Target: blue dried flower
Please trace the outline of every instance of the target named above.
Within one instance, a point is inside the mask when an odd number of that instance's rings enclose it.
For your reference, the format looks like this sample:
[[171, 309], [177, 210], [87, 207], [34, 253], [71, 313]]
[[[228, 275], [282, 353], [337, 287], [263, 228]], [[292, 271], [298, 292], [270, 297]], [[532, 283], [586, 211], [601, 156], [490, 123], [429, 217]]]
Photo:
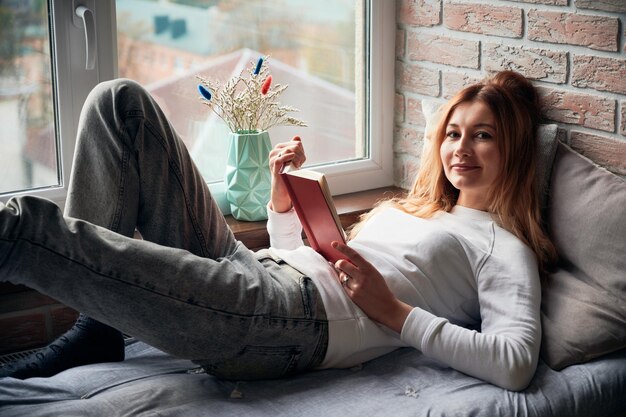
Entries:
[[201, 84], [198, 85], [198, 90], [203, 97], [207, 100], [210, 101], [212, 97], [212, 93]]
[[260, 72], [262, 65], [264, 61], [262, 57], [261, 56], [258, 60], [256, 67], [253, 73], [254, 75], [258, 75]]

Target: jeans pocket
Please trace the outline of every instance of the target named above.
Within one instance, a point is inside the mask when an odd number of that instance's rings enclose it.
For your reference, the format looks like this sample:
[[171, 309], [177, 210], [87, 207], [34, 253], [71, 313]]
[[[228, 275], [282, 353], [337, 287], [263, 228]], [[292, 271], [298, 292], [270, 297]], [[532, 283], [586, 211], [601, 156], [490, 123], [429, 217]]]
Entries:
[[302, 347], [297, 345], [289, 346], [261, 346], [247, 345], [239, 353], [230, 359], [224, 360], [215, 364], [203, 364], [204, 369], [209, 373], [220, 378], [235, 380], [245, 380], [268, 379], [284, 377], [293, 373], [297, 370], [297, 366], [302, 355]]

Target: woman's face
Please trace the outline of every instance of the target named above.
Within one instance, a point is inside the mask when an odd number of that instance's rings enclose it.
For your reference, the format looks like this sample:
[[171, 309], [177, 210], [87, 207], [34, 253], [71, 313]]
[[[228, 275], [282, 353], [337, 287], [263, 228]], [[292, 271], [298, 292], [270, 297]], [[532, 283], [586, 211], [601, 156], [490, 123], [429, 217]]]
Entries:
[[486, 211], [488, 204], [487, 193], [499, 174], [501, 163], [501, 157], [496, 141], [495, 118], [489, 108], [481, 102], [465, 102], [456, 107], [452, 114], [446, 127], [446, 134], [440, 149], [440, 155], [446, 177], [459, 192], [458, 204], [463, 206]]

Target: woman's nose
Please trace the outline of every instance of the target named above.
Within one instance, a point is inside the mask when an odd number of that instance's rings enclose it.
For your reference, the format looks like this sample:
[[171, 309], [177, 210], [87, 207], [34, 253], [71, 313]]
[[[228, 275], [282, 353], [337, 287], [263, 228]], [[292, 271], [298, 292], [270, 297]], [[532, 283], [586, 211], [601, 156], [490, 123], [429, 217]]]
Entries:
[[466, 134], [462, 134], [460, 138], [456, 143], [455, 153], [458, 155], [471, 155], [472, 151], [471, 147], [471, 143], [470, 139]]

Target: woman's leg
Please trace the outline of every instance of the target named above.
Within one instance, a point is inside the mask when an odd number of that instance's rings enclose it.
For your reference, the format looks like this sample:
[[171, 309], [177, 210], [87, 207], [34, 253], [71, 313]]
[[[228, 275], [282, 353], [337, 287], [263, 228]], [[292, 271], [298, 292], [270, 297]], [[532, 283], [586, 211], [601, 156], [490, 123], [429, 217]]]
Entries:
[[66, 218], [52, 202], [34, 197], [19, 197], [11, 200], [0, 211], [0, 280], [26, 285], [52, 297], [104, 323], [111, 325], [171, 354], [196, 361], [215, 374], [232, 378], [271, 377], [305, 369], [320, 364], [325, 346], [326, 319], [321, 298], [308, 278], [283, 273], [285, 266], [271, 268], [272, 261], [258, 262], [256, 255], [239, 243], [232, 254], [215, 259], [201, 257], [182, 249], [171, 248], [140, 240], [129, 238], [78, 219]]
[[82, 219], [126, 236], [133, 236], [136, 227], [144, 239], [166, 246], [185, 249], [199, 256], [215, 258], [233, 253], [235, 246], [235, 239], [184, 145], [152, 97], [138, 84], [129, 80], [116, 80], [99, 84], [87, 98], [80, 118], [77, 146], [65, 212], [66, 216]]
[[[89, 96], [81, 114], [72, 176], [64, 215], [87, 221], [127, 236], [132, 236], [136, 226], [142, 231], [146, 239], [169, 246], [183, 248], [201, 256], [210, 256], [217, 246], [226, 250], [233, 247], [232, 237], [227, 230], [224, 235], [225, 241], [208, 242], [204, 233], [206, 224], [222, 220], [208, 217], [215, 212], [210, 198], [206, 187], [173, 129], [152, 98], [136, 83], [125, 79], [101, 84]], [[124, 360], [124, 340], [119, 331], [81, 314], [72, 328], [36, 354], [0, 369], [0, 374], [23, 378], [38, 376], [50, 376], [68, 368], [89, 363]], [[184, 191], [164, 198], [160, 197], [168, 194], [173, 182], [181, 184], [180, 189]], [[137, 172], [143, 172], [143, 177], [163, 179], [159, 181], [139, 180]], [[134, 155], [138, 161], [131, 160]]]
[[[50, 202], [28, 197], [13, 200], [0, 213], [0, 278], [28, 285], [52, 296], [100, 320], [115, 326], [173, 354], [207, 363], [214, 372], [229, 368], [232, 358], [251, 346], [250, 335], [255, 346], [252, 352], [271, 352], [287, 343], [291, 352], [308, 351], [302, 356], [304, 367], [320, 360], [320, 349], [311, 350], [311, 346], [321, 346], [326, 322], [319, 297], [306, 279], [278, 280], [259, 263], [249, 251], [236, 243], [185, 150], [165, 121], [147, 95], [134, 83], [118, 81], [101, 86], [90, 96], [89, 109], [81, 125], [82, 143], [87, 154], [101, 147], [97, 157], [87, 158], [79, 151], [77, 158], [89, 161], [97, 174], [82, 170], [77, 162], [68, 209], [71, 213], [107, 211], [122, 234], [131, 235], [135, 224], [146, 239], [186, 250], [177, 250], [131, 239], [82, 221], [62, 217]], [[76, 203], [83, 203], [92, 207], [77, 209]], [[284, 297], [285, 293], [296, 293], [298, 297]], [[89, 190], [99, 190], [96, 196], [89, 195]], [[305, 334], [315, 334], [310, 341]]]

